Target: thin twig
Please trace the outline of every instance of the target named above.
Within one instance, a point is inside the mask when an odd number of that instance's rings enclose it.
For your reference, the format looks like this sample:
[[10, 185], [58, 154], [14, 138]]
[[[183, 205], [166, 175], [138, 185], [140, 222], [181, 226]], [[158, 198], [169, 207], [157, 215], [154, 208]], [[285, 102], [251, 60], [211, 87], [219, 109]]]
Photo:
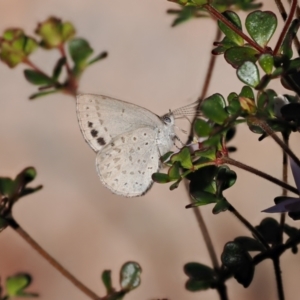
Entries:
[[224, 164], [225, 163], [232, 165], [247, 171], [263, 178], [292, 192], [298, 195], [299, 195], [299, 191], [295, 188], [289, 185], [270, 175], [242, 163], [225, 156], [221, 158], [221, 160]]
[[280, 262], [279, 257], [277, 257], [272, 259], [275, 273], [276, 280], [277, 286], [278, 298], [279, 300], [283, 300], [285, 299], [284, 295], [282, 279], [281, 275]]
[[260, 233], [260, 232], [253, 227], [231, 204], [230, 205], [228, 210], [233, 213], [244, 226], [259, 240], [266, 250], [270, 249], [270, 247], [264, 238]]
[[96, 300], [102, 300], [102, 298], [100, 297], [92, 291], [76, 278], [60, 264], [51, 256], [34, 240], [30, 237], [28, 233], [24, 231], [20, 225], [13, 219], [9, 219], [9, 225], [34, 249], [46, 260], [58, 271], [66, 278], [71, 282], [80, 290], [87, 296], [91, 299]]
[[255, 125], [259, 126], [262, 129], [271, 137], [272, 137], [275, 142], [281, 147], [283, 151], [289, 155], [297, 165], [300, 169], [300, 161], [299, 159], [292, 151], [277, 135], [267, 123], [263, 120], [258, 119], [258, 118], [255, 117], [250, 119], [254, 126]]

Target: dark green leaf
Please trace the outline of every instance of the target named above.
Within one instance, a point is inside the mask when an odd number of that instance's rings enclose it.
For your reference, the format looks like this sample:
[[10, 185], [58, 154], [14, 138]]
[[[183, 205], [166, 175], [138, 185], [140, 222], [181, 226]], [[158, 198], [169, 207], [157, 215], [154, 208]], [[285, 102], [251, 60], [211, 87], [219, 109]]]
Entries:
[[193, 166], [189, 149], [188, 147], [183, 147], [180, 152], [177, 153], [172, 155], [171, 160], [171, 162], [180, 162], [180, 164], [183, 168], [187, 169], [191, 169]]
[[55, 81], [57, 81], [61, 73], [62, 69], [66, 62], [66, 57], [61, 57], [57, 62], [54, 68], [52, 78]]
[[277, 20], [276, 16], [273, 12], [269, 11], [267, 11], [263, 12], [258, 10], [251, 13], [247, 16], [245, 24], [246, 27], [248, 32], [255, 42], [256, 41], [262, 47], [266, 46], [269, 41], [273, 35], [276, 29], [277, 25]]
[[195, 132], [196, 133], [198, 137], [205, 137], [209, 136], [212, 130], [211, 126], [204, 120], [199, 118], [198, 120], [197, 118], [194, 124], [194, 128]]
[[186, 290], [190, 291], [191, 292], [195, 292], [203, 290], [206, 290], [210, 288], [212, 283], [206, 280], [199, 281], [199, 280], [192, 279], [188, 279], [185, 285]]
[[214, 270], [212, 268], [202, 264], [194, 262], [190, 263], [188, 263], [184, 265], [184, 272], [188, 277], [199, 280], [212, 280], [216, 279], [216, 274]]
[[112, 294], [110, 293], [114, 292], [114, 289], [112, 285], [111, 275], [111, 271], [109, 270], [104, 270], [102, 273], [102, 281], [106, 289], [107, 294]]
[[264, 75], [261, 79], [259, 83], [256, 87], [256, 90], [260, 90], [262, 91], [266, 89], [266, 88], [270, 82], [272, 78], [271, 75], [265, 74], [267, 75]]
[[204, 191], [197, 190], [190, 194], [192, 198], [195, 202], [193, 203], [193, 207], [197, 206], [208, 205], [206, 204], [216, 203], [218, 199], [216, 195], [205, 191]]
[[[234, 43], [239, 46], [242, 46], [244, 43], [244, 41], [242, 37], [224, 24], [220, 21], [218, 21], [218, 25], [220, 29], [225, 35], [228, 39]], [[239, 17], [235, 12], [231, 11], [225, 11], [223, 14], [225, 18], [226, 18], [239, 29], [242, 30], [242, 27], [241, 22]]]
[[258, 51], [248, 46], [236, 46], [229, 49], [225, 51], [224, 57], [228, 63], [232, 65], [232, 67], [237, 69], [239, 67], [245, 62], [247, 61], [256, 62], [258, 58]]
[[237, 70], [237, 75], [240, 80], [244, 83], [247, 84], [252, 87], [256, 87], [259, 84], [260, 80], [259, 72], [257, 67], [253, 62], [249, 61], [246, 61], [248, 62], [244, 62]]
[[160, 173], [156, 172], [158, 173], [153, 173], [152, 175], [152, 179], [154, 182], [161, 183], [167, 183], [171, 181], [171, 180], [168, 174]]
[[256, 227], [256, 228], [268, 243], [274, 245], [279, 244], [281, 241], [281, 229], [279, 224], [275, 219], [271, 218], [266, 218], [261, 221], [260, 225]]
[[179, 178], [177, 181], [172, 184], [171, 185], [169, 188], [171, 191], [177, 188], [178, 188], [179, 185], [182, 180], [182, 178]]
[[94, 64], [94, 63], [99, 61], [107, 57], [108, 55], [109, 54], [105, 51], [103, 52], [102, 52], [94, 58], [87, 63], [89, 65]]
[[249, 286], [252, 281], [254, 273], [254, 265], [251, 257], [248, 252], [246, 252], [240, 244], [235, 242], [228, 242], [225, 246], [223, 252], [221, 256], [222, 263], [231, 271], [232, 271], [236, 280], [245, 287], [245, 288]]
[[214, 215], [215, 214], [218, 214], [222, 212], [227, 211], [230, 207], [230, 205], [225, 198], [221, 198], [223, 199], [218, 199], [217, 202], [212, 211]]
[[259, 63], [261, 67], [265, 72], [267, 74], [272, 74], [272, 72], [274, 65], [274, 60], [272, 55], [268, 54], [262, 54], [259, 58]]
[[86, 61], [90, 56], [93, 52], [93, 50], [90, 46], [88, 42], [84, 39], [80, 38], [73, 38], [69, 43], [69, 52], [71, 57], [75, 64], [76, 65]]
[[241, 245], [242, 248], [246, 251], [264, 251], [265, 249], [262, 244], [258, 241], [252, 238], [248, 237], [241, 236], [234, 239], [234, 241]]
[[292, 44], [292, 42], [297, 33], [298, 30], [300, 25], [300, 20], [298, 19], [294, 19], [296, 20], [293, 20], [286, 35], [281, 47], [281, 51], [284, 55], [286, 57], [289, 59], [291, 59], [293, 55]]
[[198, 150], [194, 152], [195, 156], [208, 158], [208, 159], [212, 160], [216, 159], [216, 150], [213, 146], [212, 148], [205, 148]]
[[24, 75], [28, 82], [29, 82], [35, 85], [50, 85], [54, 83], [53, 79], [44, 74], [31, 69], [25, 69], [24, 71]]
[[129, 291], [134, 289], [138, 287], [140, 285], [141, 281], [140, 275], [142, 271], [142, 270], [139, 264], [135, 262], [126, 262], [122, 267], [120, 273], [120, 284], [123, 290]]
[[224, 165], [225, 166], [220, 166], [217, 173], [216, 178], [217, 185], [219, 192], [221, 192], [230, 187], [236, 182], [237, 175], [236, 174], [233, 170], [230, 170], [228, 166]]
[[202, 104], [201, 109], [201, 110], [206, 117], [210, 120], [218, 124], [223, 124], [226, 120], [228, 118], [228, 114], [225, 110], [226, 103], [225, 100], [221, 94], [213, 94], [213, 95], [205, 99]]

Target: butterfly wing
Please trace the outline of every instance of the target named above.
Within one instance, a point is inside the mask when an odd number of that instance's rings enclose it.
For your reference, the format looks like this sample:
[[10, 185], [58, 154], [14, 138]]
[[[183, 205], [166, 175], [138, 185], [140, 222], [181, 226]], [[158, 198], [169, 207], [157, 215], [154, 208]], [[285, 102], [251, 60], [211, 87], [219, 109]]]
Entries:
[[141, 107], [130, 103], [105, 96], [89, 94], [79, 94], [77, 97], [77, 116], [81, 130], [86, 141], [92, 148], [96, 152], [100, 150], [112, 141], [116, 137], [124, 133], [129, 132], [144, 126], [155, 128], [162, 125], [160, 118], [150, 111]]
[[107, 187], [114, 193], [120, 195], [130, 197], [140, 196], [146, 193], [151, 186], [153, 182], [151, 177], [153, 173], [159, 170], [160, 163], [159, 159], [160, 155], [158, 149], [155, 139], [156, 139], [157, 131], [147, 126], [133, 130], [115, 138], [100, 151], [98, 152], [96, 160], [96, 168], [101, 181]]

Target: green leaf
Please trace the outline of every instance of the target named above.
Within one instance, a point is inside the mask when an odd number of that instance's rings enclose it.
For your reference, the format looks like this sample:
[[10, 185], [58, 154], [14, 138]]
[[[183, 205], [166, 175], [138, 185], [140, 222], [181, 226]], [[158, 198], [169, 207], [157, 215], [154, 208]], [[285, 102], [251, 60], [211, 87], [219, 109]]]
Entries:
[[53, 71], [52, 78], [56, 82], [59, 77], [61, 73], [62, 69], [66, 62], [66, 57], [61, 57], [57, 62], [55, 66]]
[[227, 211], [230, 207], [230, 205], [225, 198], [220, 198], [222, 199], [218, 199], [217, 202], [212, 211], [213, 213], [214, 214], [218, 214], [222, 212]]
[[24, 72], [25, 77], [27, 80], [29, 82], [35, 85], [51, 85], [54, 83], [53, 79], [44, 74], [34, 70], [30, 69], [25, 69]]
[[223, 124], [226, 120], [228, 118], [228, 114], [225, 110], [226, 103], [225, 100], [221, 94], [213, 94], [213, 95], [205, 99], [202, 104], [201, 109], [201, 110], [206, 117], [210, 120], [218, 124]]
[[246, 251], [264, 251], [265, 249], [261, 243], [259, 241], [249, 237], [242, 236], [234, 239], [234, 242], [236, 242], [241, 245], [242, 248]]
[[112, 294], [110, 293], [114, 292], [114, 289], [112, 285], [111, 275], [111, 271], [109, 270], [104, 270], [102, 273], [102, 281], [106, 289], [107, 294]]
[[[235, 32], [220, 21], [218, 21], [218, 25], [220, 29], [225, 35], [228, 39], [234, 43], [239, 46], [242, 46], [244, 43], [244, 41], [242, 37]], [[239, 29], [242, 30], [242, 25], [239, 17], [235, 12], [231, 11], [225, 11], [223, 14], [225, 18], [226, 18]]]
[[71, 57], [75, 64], [76, 65], [80, 64], [86, 61], [90, 56], [93, 52], [93, 50], [90, 46], [88, 42], [84, 39], [80, 38], [75, 38], [71, 40], [68, 45], [69, 47], [69, 52]]
[[169, 169], [168, 174], [170, 180], [176, 180], [180, 178], [181, 178], [180, 171], [180, 164], [179, 162], [175, 162]]
[[19, 185], [24, 186], [32, 181], [36, 178], [37, 174], [35, 168], [31, 167], [27, 167], [17, 175], [16, 180], [15, 180]]
[[156, 172], [158, 173], [153, 173], [152, 175], [152, 179], [154, 182], [161, 183], [167, 183], [171, 181], [171, 180], [168, 174], [160, 173]]
[[32, 280], [30, 275], [21, 273], [14, 276], [8, 277], [5, 284], [6, 288], [7, 294], [10, 297], [37, 297], [38, 295], [34, 293], [28, 293], [24, 291], [31, 283]]
[[272, 74], [273, 66], [274, 68], [274, 59], [272, 55], [268, 54], [263, 54], [259, 57], [259, 61], [258, 61], [261, 67], [265, 72], [267, 74]]
[[1, 177], [0, 180], [0, 194], [9, 198], [15, 193], [16, 189], [16, 183], [10, 178], [5, 177]]
[[172, 184], [171, 185], [169, 188], [171, 191], [177, 188], [178, 188], [179, 185], [182, 180], [182, 178], [179, 178], [177, 181]]
[[187, 21], [193, 18], [198, 9], [194, 6], [184, 6], [178, 13], [178, 15], [173, 22], [171, 26], [174, 27]]
[[183, 147], [180, 152], [176, 153], [177, 154], [172, 155], [171, 160], [171, 162], [180, 162], [181, 166], [186, 169], [191, 169], [193, 166], [189, 149], [188, 147]]
[[48, 95], [56, 93], [60, 91], [59, 89], [54, 89], [56, 90], [50, 90], [41, 92], [35, 93], [31, 95], [30, 95], [29, 99], [32, 100]]
[[212, 148], [205, 148], [198, 150], [194, 152], [195, 156], [209, 158], [207, 159], [214, 160], [216, 159], [216, 150], [213, 146]]
[[284, 56], [285, 56], [289, 59], [291, 59], [293, 55], [292, 44], [292, 42], [297, 33], [298, 30], [300, 25], [300, 20], [298, 19], [294, 19], [296, 20], [293, 20], [290, 27], [289, 28], [287, 33], [281, 46], [280, 52], [282, 52]]
[[229, 38], [225, 36], [221, 42], [214, 42], [213, 46], [217, 46], [216, 48], [212, 50], [212, 54], [214, 55], [218, 55], [223, 54], [226, 50], [235, 46], [237, 45], [229, 39]]
[[198, 137], [205, 137], [209, 136], [212, 131], [212, 129], [210, 125], [205, 120], [198, 118], [200, 119], [196, 119], [196, 121], [194, 123], [194, 127], [195, 133], [196, 133]]
[[243, 86], [241, 91], [239, 95], [240, 97], [244, 97], [250, 99], [254, 101], [255, 99], [254, 93], [252, 89], [253, 88], [251, 88], [248, 86]]
[[142, 271], [142, 270], [139, 264], [135, 262], [126, 262], [122, 267], [120, 273], [120, 284], [123, 290], [129, 291], [134, 289], [138, 287], [140, 285], [141, 281], [140, 275]]
[[256, 62], [258, 58], [258, 51], [248, 46], [236, 46], [229, 49], [225, 51], [224, 57], [228, 63], [232, 65], [232, 67], [237, 69], [239, 67], [245, 62], [247, 61]]
[[250, 61], [245, 61], [237, 70], [237, 75], [240, 80], [244, 83], [247, 84], [252, 87], [256, 87], [259, 84], [260, 80], [259, 72], [257, 67], [254, 63]]
[[275, 219], [271, 218], [266, 218], [261, 221], [260, 225], [256, 227], [256, 228], [268, 243], [274, 245], [279, 244], [281, 241], [281, 229], [279, 224]]
[[108, 55], [109, 54], [105, 51], [103, 52], [102, 52], [94, 58], [87, 63], [89, 65], [94, 64], [94, 63], [99, 61], [107, 57]]
[[264, 47], [266, 46], [273, 35], [276, 29], [277, 25], [277, 20], [276, 16], [273, 12], [269, 11], [267, 11], [263, 12], [259, 10], [251, 13], [247, 16], [245, 23], [245, 25], [249, 34], [255, 42], [257, 42], [260, 46]]
[[274, 100], [277, 96], [276, 92], [273, 90], [269, 89], [259, 93], [257, 100], [257, 107], [260, 112], [261, 113], [267, 116], [268, 116], [272, 115], [274, 108]]

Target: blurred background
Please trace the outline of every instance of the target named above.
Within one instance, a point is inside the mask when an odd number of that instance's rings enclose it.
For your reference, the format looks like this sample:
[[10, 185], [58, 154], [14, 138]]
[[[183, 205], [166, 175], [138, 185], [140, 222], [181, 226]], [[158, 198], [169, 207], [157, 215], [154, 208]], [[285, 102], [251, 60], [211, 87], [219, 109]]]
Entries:
[[[185, 290], [184, 285], [187, 278], [183, 272], [183, 265], [188, 262], [199, 262], [211, 265], [210, 259], [192, 210], [184, 209], [189, 200], [183, 183], [176, 191], [169, 191], [168, 185], [155, 185], [145, 196], [138, 198], [124, 198], [114, 195], [100, 183], [95, 170], [95, 154], [85, 142], [80, 132], [75, 113], [75, 102], [72, 97], [59, 94], [29, 101], [28, 97], [37, 90], [24, 80], [23, 71], [25, 66], [21, 65], [12, 70], [0, 63], [0, 176], [14, 177], [25, 167], [34, 166], [39, 174], [32, 185], [43, 184], [44, 188], [39, 192], [22, 199], [14, 208], [14, 217], [30, 235], [65, 267], [95, 292], [103, 296], [106, 292], [99, 278], [104, 269], [112, 270], [114, 286], [118, 287], [119, 269], [124, 262], [134, 260], [142, 265], [142, 285], [124, 299], [133, 300], [166, 298], [171, 300], [218, 299], [216, 291], [192, 293]], [[88, 68], [81, 79], [80, 92], [103, 94], [141, 105], [161, 116], [168, 111], [195, 101], [200, 94], [216, 30], [216, 24], [210, 19], [193, 20], [174, 28], [170, 26], [174, 17], [166, 14], [166, 9], [178, 7], [171, 2], [147, 0], [108, 1], [100, 0], [42, 0], [1, 0], [0, 5], [0, 33], [8, 27], [21, 27], [31, 36], [38, 23], [52, 15], [73, 23], [79, 36], [88, 39], [96, 54], [106, 50], [109, 54], [108, 58]], [[87, 298], [51, 266], [9, 227], [0, 234], [0, 272], [1, 280], [20, 271], [30, 273], [33, 277], [33, 283], [30, 290], [39, 293], [42, 300], [65, 299], [82, 300]], [[281, 193], [281, 188], [238, 169], [238, 181], [225, 195], [238, 211], [256, 226], [266, 216], [260, 210], [273, 205], [273, 198]], [[281, 179], [282, 153], [271, 138], [258, 143], [258, 136], [250, 132], [247, 127], [239, 126], [235, 139], [229, 144], [239, 149], [232, 157]], [[268, 260], [257, 266], [253, 282], [246, 290], [233, 279], [228, 280], [228, 292], [230, 299], [276, 299], [275, 279], [272, 265]], [[201, 208], [218, 255], [222, 253], [223, 245], [237, 236], [250, 234], [229, 212], [212, 215], [212, 205]], [[231, 92], [239, 92], [243, 84], [236, 78], [234, 69], [225, 63], [223, 57], [218, 58], [208, 95], [218, 92], [226, 96]], [[299, 269], [300, 257], [287, 252], [282, 259], [283, 280], [287, 299], [295, 299], [294, 294], [299, 291]], [[50, 73], [60, 54], [55, 50], [45, 51], [39, 49], [30, 58], [46, 72]], [[277, 11], [273, 2], [265, 0], [263, 10]], [[292, 138], [291, 144], [296, 153], [300, 143], [296, 133]], [[279, 93], [284, 91], [279, 82], [272, 86]], [[276, 34], [269, 45], [275, 45]], [[279, 29], [283, 24], [279, 18]], [[243, 20], [246, 14], [240, 14]]]

